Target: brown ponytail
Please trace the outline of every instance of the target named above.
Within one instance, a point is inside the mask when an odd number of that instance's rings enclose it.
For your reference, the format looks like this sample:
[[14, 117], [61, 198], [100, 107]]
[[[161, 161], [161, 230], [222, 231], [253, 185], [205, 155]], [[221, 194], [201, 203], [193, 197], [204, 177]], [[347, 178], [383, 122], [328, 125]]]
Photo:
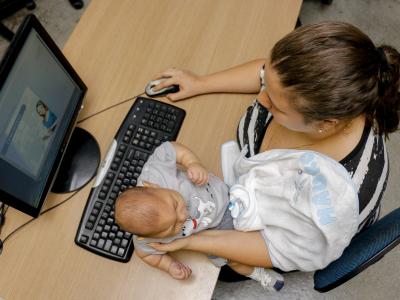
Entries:
[[397, 130], [399, 122], [399, 118], [398, 111], [400, 107], [400, 96], [399, 92], [400, 76], [400, 55], [392, 46], [383, 45], [383, 46], [376, 48], [381, 60], [378, 75], [378, 99], [376, 104], [366, 113], [371, 123], [374, 119], [377, 125], [378, 131], [381, 135], [383, 133], [386, 135]]
[[317, 121], [329, 119], [351, 119], [365, 113], [370, 124], [374, 126], [377, 132], [386, 136], [397, 129], [399, 124], [398, 110], [400, 105], [399, 88], [399, 81], [400, 55], [395, 49], [389, 46], [376, 47], [368, 36], [352, 25], [341, 22], [324, 22], [320, 23], [302, 26], [286, 36], [275, 45], [271, 53], [271, 65], [277, 72], [283, 85], [289, 92], [289, 97], [298, 111], [303, 115], [306, 122]]

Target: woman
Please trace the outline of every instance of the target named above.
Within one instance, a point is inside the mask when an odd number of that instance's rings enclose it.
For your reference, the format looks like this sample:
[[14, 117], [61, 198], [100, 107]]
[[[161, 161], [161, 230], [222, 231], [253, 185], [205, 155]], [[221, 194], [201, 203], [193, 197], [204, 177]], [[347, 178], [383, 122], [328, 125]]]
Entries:
[[[335, 22], [325, 22], [301, 27], [286, 36], [277, 43], [266, 60], [260, 59], [220, 72], [205, 76], [199, 76], [189, 72], [172, 69], [160, 73], [157, 77], [170, 77], [154, 89], [176, 84], [180, 86], [180, 92], [167, 96], [172, 102], [196, 95], [215, 92], [260, 93], [239, 123], [237, 134], [240, 147], [248, 146], [247, 157], [273, 149], [301, 149], [317, 151], [341, 163], [350, 174], [358, 190], [359, 202], [359, 231], [369, 226], [378, 219], [381, 199], [386, 186], [389, 171], [387, 154], [384, 139], [398, 128], [399, 88], [399, 77], [400, 55], [395, 49], [389, 46], [376, 47], [368, 36], [350, 24]], [[166, 245], [153, 245], [160, 250], [167, 251], [187, 249], [219, 256], [253, 266], [272, 267], [267, 245], [260, 232], [246, 232], [209, 230]]]
[[42, 118], [42, 123], [43, 125], [47, 130], [46, 134], [41, 138], [44, 140], [48, 138], [49, 138], [54, 131], [57, 125], [57, 117], [48, 107], [43, 101], [39, 100], [38, 99], [36, 106], [36, 111], [38, 115]]

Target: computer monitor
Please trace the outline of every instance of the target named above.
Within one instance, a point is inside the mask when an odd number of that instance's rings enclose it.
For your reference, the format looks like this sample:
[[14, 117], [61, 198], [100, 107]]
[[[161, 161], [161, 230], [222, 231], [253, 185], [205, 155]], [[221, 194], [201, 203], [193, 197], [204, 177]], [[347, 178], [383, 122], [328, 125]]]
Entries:
[[[57, 172], [64, 177], [62, 180], [83, 181], [74, 174], [75, 170], [59, 169], [66, 149], [70, 151], [71, 138], [82, 103], [85, 94], [88, 89], [34, 15], [29, 15], [23, 22], [11, 43], [0, 67], [0, 201], [34, 217], [38, 216], [44, 201], [54, 182]], [[71, 151], [75, 152], [79, 150], [80, 145], [85, 145], [85, 141], [79, 135]], [[67, 167], [71, 166], [71, 162], [66, 162]]]

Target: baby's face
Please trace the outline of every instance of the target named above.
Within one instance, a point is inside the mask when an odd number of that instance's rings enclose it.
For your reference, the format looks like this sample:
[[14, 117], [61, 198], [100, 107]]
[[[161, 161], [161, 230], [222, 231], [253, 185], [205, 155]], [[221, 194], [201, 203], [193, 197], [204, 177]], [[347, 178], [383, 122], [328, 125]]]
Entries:
[[158, 233], [150, 237], [157, 238], [163, 238], [177, 235], [181, 232], [184, 222], [188, 219], [188, 214], [186, 206], [186, 202], [181, 195], [177, 192], [173, 190], [161, 188], [156, 188], [154, 191], [156, 195], [157, 207], [159, 214]]

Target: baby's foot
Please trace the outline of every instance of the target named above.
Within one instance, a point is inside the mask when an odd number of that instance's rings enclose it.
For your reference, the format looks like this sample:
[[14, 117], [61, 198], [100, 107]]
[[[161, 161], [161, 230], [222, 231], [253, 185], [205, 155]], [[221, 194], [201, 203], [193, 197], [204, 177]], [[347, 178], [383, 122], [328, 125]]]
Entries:
[[168, 271], [168, 272], [172, 277], [176, 279], [181, 280], [189, 278], [192, 272], [192, 270], [188, 267], [182, 263], [178, 261], [173, 261], [170, 265]]

